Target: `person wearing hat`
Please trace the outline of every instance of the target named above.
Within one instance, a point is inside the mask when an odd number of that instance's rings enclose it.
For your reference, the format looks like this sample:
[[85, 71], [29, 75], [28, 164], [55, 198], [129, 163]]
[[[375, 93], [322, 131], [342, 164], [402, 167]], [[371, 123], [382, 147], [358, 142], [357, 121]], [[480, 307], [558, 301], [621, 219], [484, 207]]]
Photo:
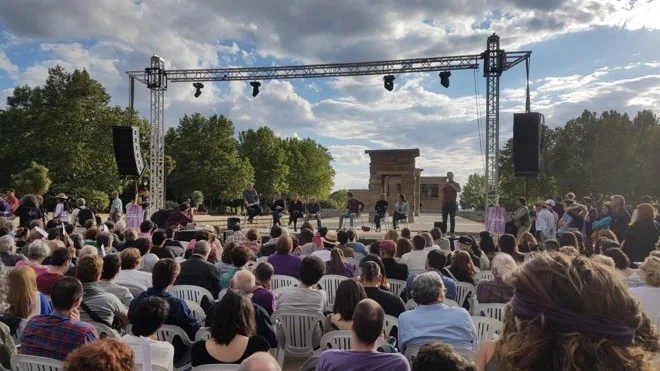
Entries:
[[69, 223], [69, 214], [70, 212], [68, 204], [66, 201], [68, 198], [64, 193], [60, 193], [56, 195], [57, 204], [53, 216], [54, 219], [62, 222], [63, 223]]
[[322, 237], [322, 241], [324, 249], [315, 251], [310, 256], [315, 256], [320, 258], [324, 263], [331, 260], [331, 250], [338, 245], [337, 237], [337, 233], [334, 231], [328, 231], [324, 237]]
[[559, 214], [555, 211], [555, 207], [556, 203], [554, 199], [549, 199], [545, 201], [546, 209], [552, 214], [554, 221], [554, 225], [556, 226], [560, 218]]
[[541, 242], [550, 239], [554, 239], [556, 235], [556, 226], [554, 217], [548, 208], [552, 206], [546, 204], [547, 202], [540, 202], [536, 203], [535, 207], [536, 211], [536, 219], [535, 223], [536, 227], [536, 236], [537, 240]]
[[[458, 240], [459, 244], [459, 249], [463, 250], [469, 253], [470, 256], [475, 267], [482, 269], [481, 264], [481, 260], [479, 256], [474, 251], [478, 249], [477, 245], [475, 249], [476, 242], [475, 238], [471, 236], [460, 236]], [[482, 253], [482, 251], [478, 251]], [[484, 255], [485, 258], [485, 254]]]
[[408, 267], [406, 264], [398, 263], [394, 258], [397, 251], [397, 244], [392, 240], [382, 240], [379, 244], [379, 253], [385, 269], [384, 273], [388, 279], [402, 280], [405, 281], [408, 277]]

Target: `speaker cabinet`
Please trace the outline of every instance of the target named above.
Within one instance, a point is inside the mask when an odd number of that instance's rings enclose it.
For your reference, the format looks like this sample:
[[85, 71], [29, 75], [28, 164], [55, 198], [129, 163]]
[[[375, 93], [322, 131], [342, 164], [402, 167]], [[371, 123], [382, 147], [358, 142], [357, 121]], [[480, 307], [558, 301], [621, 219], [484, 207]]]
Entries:
[[144, 168], [140, 148], [139, 131], [137, 127], [129, 126], [113, 126], [113, 144], [116, 162], [119, 174], [123, 176], [140, 176]]
[[513, 150], [514, 172], [516, 176], [538, 177], [540, 169], [540, 160], [541, 130], [544, 119], [542, 114], [538, 113], [519, 113], [514, 114], [513, 137]]

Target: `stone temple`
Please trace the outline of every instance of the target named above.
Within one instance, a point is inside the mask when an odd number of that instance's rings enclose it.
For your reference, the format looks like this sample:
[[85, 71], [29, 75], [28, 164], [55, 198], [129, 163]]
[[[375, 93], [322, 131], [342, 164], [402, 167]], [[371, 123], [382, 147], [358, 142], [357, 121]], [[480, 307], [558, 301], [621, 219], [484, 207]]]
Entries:
[[364, 152], [370, 156], [370, 176], [368, 189], [350, 189], [356, 198], [365, 203], [365, 210], [373, 211], [375, 204], [379, 199], [381, 193], [385, 193], [390, 206], [387, 213], [392, 214], [392, 208], [401, 193], [406, 195], [410, 206], [409, 221], [414, 222], [415, 216], [419, 216], [419, 212], [440, 212], [442, 204], [442, 189], [446, 182], [446, 176], [421, 176], [423, 169], [416, 167], [416, 158], [420, 156], [420, 149], [396, 149], [392, 150], [368, 150]]

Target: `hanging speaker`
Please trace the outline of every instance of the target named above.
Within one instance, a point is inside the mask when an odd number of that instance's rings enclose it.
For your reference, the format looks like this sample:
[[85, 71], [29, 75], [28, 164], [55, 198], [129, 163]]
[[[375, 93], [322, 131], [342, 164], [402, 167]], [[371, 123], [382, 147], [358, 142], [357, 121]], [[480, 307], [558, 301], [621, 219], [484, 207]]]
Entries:
[[520, 113], [514, 114], [513, 137], [513, 150], [514, 172], [516, 176], [538, 177], [540, 169], [540, 158], [541, 130], [544, 119], [542, 114], [538, 113]]
[[141, 153], [139, 131], [137, 127], [129, 126], [113, 126], [113, 146], [119, 175], [126, 176], [140, 176], [144, 168]]

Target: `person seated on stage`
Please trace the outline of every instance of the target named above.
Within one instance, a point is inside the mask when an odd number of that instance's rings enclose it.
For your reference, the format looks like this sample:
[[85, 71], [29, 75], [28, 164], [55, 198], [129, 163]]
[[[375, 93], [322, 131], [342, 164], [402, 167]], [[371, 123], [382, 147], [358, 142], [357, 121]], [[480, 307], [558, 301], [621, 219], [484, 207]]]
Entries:
[[399, 200], [395, 203], [392, 217], [393, 229], [397, 229], [399, 219], [400, 220], [407, 220], [408, 216], [409, 208], [408, 202], [404, 194], [399, 194]]
[[169, 214], [165, 223], [165, 228], [187, 226], [185, 225], [194, 223], [192, 209], [188, 203], [185, 202], [180, 204], [179, 210], [173, 211]]
[[243, 197], [244, 205], [246, 209], [248, 220], [247, 218], [248, 223], [252, 223], [255, 216], [261, 215], [262, 210], [260, 206], [259, 207], [260, 201], [258, 192], [253, 188], [253, 184], [248, 183], [246, 188], [243, 192]]
[[381, 232], [381, 225], [380, 223], [382, 219], [384, 219], [389, 205], [386, 200], [386, 196], [383, 192], [380, 196], [380, 200], [376, 202], [375, 209], [374, 221], [376, 232]]
[[310, 197], [306, 206], [306, 210], [305, 221], [307, 222], [312, 219], [316, 219], [317, 223], [317, 229], [321, 229], [321, 207], [314, 196]]
[[285, 202], [280, 192], [274, 195], [274, 196], [270, 204], [270, 208], [273, 218], [273, 225], [281, 226], [281, 218], [283, 213], [285, 209]]
[[297, 193], [293, 193], [290, 201], [288, 206], [289, 220], [288, 225], [290, 226], [292, 222], [294, 226], [294, 232], [297, 231], [297, 222], [298, 218], [304, 218], [304, 206]]
[[353, 346], [351, 350], [327, 350], [322, 353], [316, 365], [316, 371], [327, 371], [357, 369], [355, 365], [361, 365], [360, 370], [367, 370], [410, 371], [409, 364], [405, 357], [399, 353], [383, 353], [377, 351], [377, 340], [382, 337], [385, 323], [385, 313], [378, 303], [370, 299], [364, 299], [358, 303], [355, 308], [352, 320]]
[[350, 218], [350, 226], [353, 227], [354, 225], [354, 218], [358, 216], [363, 211], [365, 204], [355, 198], [354, 197], [353, 193], [349, 192], [347, 194], [348, 199], [347, 200], [347, 213], [340, 215], [338, 229], [342, 229], [343, 225], [344, 218]]

